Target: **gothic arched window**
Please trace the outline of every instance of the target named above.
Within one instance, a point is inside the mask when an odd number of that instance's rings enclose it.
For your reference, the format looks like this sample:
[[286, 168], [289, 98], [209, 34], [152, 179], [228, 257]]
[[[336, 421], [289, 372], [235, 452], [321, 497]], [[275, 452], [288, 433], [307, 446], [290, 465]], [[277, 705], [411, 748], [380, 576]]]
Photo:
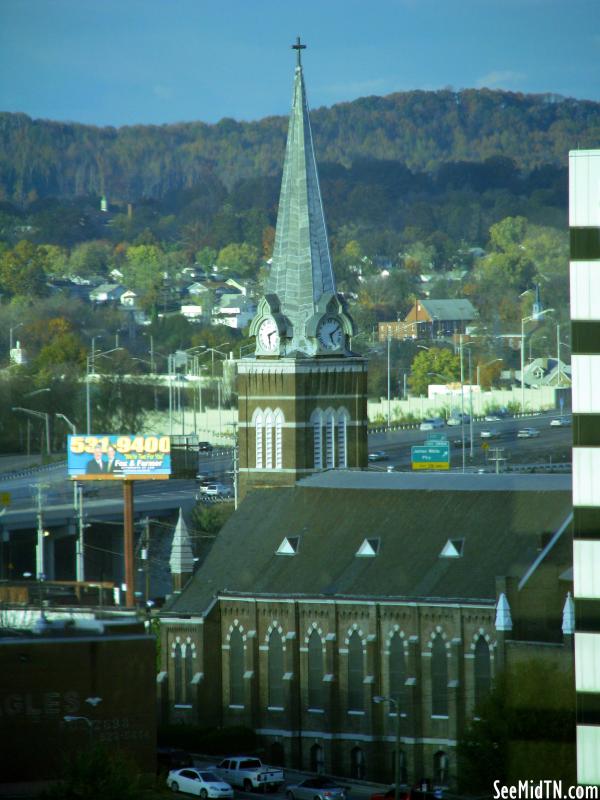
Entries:
[[325, 440], [326, 462], [326, 467], [329, 469], [335, 468], [335, 418], [334, 413], [331, 411], [327, 413], [325, 423]]
[[284, 685], [283, 681], [284, 667], [282, 638], [278, 630], [274, 629], [269, 637], [268, 652], [268, 703], [270, 707], [283, 708], [284, 704]]
[[308, 639], [308, 704], [309, 708], [319, 709], [323, 708], [323, 651], [321, 638], [318, 632], [314, 628]]
[[348, 415], [346, 409], [341, 409], [338, 416], [337, 431], [338, 464], [340, 468], [347, 468], [347, 433]]
[[255, 442], [256, 454], [255, 463], [257, 468], [263, 468], [263, 436], [264, 418], [263, 413], [260, 409], [254, 412], [253, 421], [255, 428]]
[[433, 761], [433, 769], [434, 783], [438, 786], [442, 786], [448, 783], [448, 772], [449, 762], [448, 755], [443, 751], [438, 751], [434, 754]]
[[491, 679], [491, 663], [489, 646], [484, 636], [479, 636], [475, 647], [474, 670], [475, 706], [478, 707], [490, 691]]
[[359, 634], [356, 630], [350, 635], [348, 646], [348, 709], [364, 711], [364, 694], [363, 653], [363, 648], [361, 639]]
[[315, 469], [322, 469], [323, 465], [323, 448], [322, 429], [323, 423], [322, 412], [317, 409], [311, 414], [311, 422], [313, 430], [313, 461]]
[[244, 706], [244, 647], [242, 635], [238, 628], [234, 628], [230, 635], [229, 648], [229, 666], [230, 704]]
[[191, 705], [192, 699], [192, 690], [193, 668], [194, 649], [189, 641], [185, 647], [184, 670], [184, 688], [185, 702]]
[[183, 689], [182, 661], [182, 644], [177, 643], [172, 647], [173, 665], [174, 691], [174, 704], [181, 704], [184, 702]]
[[397, 709], [399, 713], [406, 711], [406, 692], [405, 685], [406, 677], [405, 654], [403, 641], [399, 634], [395, 633], [390, 640], [389, 653], [389, 690], [390, 696], [397, 702]]
[[282, 442], [282, 437], [284, 417], [283, 413], [280, 409], [276, 409], [274, 417], [275, 421], [275, 468], [281, 469], [283, 465], [282, 450], [283, 443]]
[[431, 712], [433, 716], [448, 716], [448, 694], [447, 689], [448, 677], [447, 650], [442, 636], [438, 634], [434, 637], [432, 648], [431, 666], [432, 708]]
[[362, 780], [364, 779], [366, 771], [366, 766], [364, 752], [360, 747], [354, 747], [351, 752], [351, 777], [355, 779]]
[[267, 410], [265, 414], [264, 427], [265, 425], [265, 466], [268, 470], [273, 468], [273, 437], [274, 417], [272, 411]]

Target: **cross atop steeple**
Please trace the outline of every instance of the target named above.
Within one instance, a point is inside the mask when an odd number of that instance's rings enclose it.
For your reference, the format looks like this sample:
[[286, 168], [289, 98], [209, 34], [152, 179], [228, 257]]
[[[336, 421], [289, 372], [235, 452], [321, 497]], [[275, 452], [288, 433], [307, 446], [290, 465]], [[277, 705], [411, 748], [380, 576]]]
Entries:
[[306, 45], [301, 43], [300, 35], [296, 37], [296, 43], [291, 46], [291, 48], [296, 50], [297, 56], [297, 67], [301, 67], [301, 50], [306, 49]]

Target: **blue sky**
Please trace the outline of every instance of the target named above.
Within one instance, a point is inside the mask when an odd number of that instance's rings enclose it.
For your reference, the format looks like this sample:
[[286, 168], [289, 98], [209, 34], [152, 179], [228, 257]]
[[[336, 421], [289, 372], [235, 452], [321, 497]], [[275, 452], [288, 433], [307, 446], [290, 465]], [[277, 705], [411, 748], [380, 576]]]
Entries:
[[289, 112], [294, 55], [288, 48], [298, 33], [308, 43], [304, 58], [310, 105], [314, 108], [367, 95], [418, 89], [489, 87], [525, 92], [547, 92], [600, 101], [600, 0], [295, 0], [25, 0], [0, 0], [0, 111], [25, 111], [29, 116], [102, 125], [155, 124], [195, 120], [214, 122], [224, 117], [249, 120]]

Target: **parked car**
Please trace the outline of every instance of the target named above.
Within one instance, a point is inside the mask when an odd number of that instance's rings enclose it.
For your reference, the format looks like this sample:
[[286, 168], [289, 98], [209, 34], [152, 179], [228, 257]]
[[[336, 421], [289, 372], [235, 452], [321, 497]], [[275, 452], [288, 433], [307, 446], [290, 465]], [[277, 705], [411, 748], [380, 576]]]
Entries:
[[573, 423], [570, 416], [562, 416], [557, 418], [553, 418], [550, 423], [550, 427], [562, 427], [569, 426]]
[[170, 771], [166, 781], [168, 787], [175, 792], [179, 791], [198, 796], [202, 798], [234, 798], [233, 788], [227, 783], [221, 780], [215, 773], [211, 771], [192, 768], [184, 768]]
[[497, 429], [485, 429], [480, 431], [480, 439], [492, 439], [500, 437], [500, 431]]
[[215, 771], [220, 778], [227, 781], [233, 785], [242, 788], [246, 791], [251, 791], [258, 788], [277, 789], [283, 784], [285, 779], [283, 771], [277, 768], [271, 768], [263, 765], [260, 759], [253, 757], [239, 756], [226, 758], [217, 765]]
[[347, 796], [347, 788], [330, 779], [323, 777], [309, 778], [297, 784], [287, 786], [286, 793], [287, 800], [344, 800]]
[[368, 454], [368, 461], [373, 462], [388, 460], [388, 454], [382, 450], [378, 450]]
[[540, 433], [539, 429], [533, 428], [526, 428], [520, 429], [517, 433], [517, 438], [523, 439], [528, 438], [532, 438], [539, 437]]
[[432, 418], [428, 419], [424, 419], [421, 423], [419, 429], [422, 431], [428, 431], [443, 428], [445, 424], [443, 419], [439, 418]]

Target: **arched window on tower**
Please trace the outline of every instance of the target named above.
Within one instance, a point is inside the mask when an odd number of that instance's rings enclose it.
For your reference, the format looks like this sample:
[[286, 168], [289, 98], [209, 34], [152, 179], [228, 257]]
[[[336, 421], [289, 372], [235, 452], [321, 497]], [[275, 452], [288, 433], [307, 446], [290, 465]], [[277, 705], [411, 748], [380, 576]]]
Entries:
[[244, 647], [242, 635], [238, 628], [234, 628], [230, 635], [229, 648], [229, 669], [230, 705], [244, 706]]
[[281, 469], [283, 465], [282, 450], [283, 443], [282, 440], [284, 417], [283, 412], [279, 409], [277, 409], [274, 414], [275, 424], [275, 468]]
[[448, 694], [447, 690], [448, 678], [447, 650], [443, 639], [441, 635], [437, 634], [433, 641], [431, 663], [432, 709], [432, 716], [448, 716]]
[[484, 636], [480, 636], [477, 641], [475, 648], [474, 669], [474, 686], [475, 690], [474, 694], [475, 706], [477, 708], [489, 693], [491, 684], [491, 663], [489, 646]]
[[348, 648], [348, 710], [360, 711], [364, 711], [364, 686], [363, 682], [364, 678], [363, 667], [363, 645], [359, 634], [355, 629], [349, 639]]
[[335, 416], [333, 411], [328, 411], [326, 415], [325, 426], [325, 439], [326, 461], [326, 467], [329, 469], [335, 468]]
[[255, 464], [257, 468], [262, 468], [264, 463], [263, 458], [263, 443], [264, 421], [264, 416], [262, 410], [258, 409], [253, 413], [253, 422], [255, 429], [255, 445], [256, 451]]
[[314, 628], [308, 640], [308, 706], [312, 709], [322, 709], [324, 705], [323, 679], [324, 675], [323, 664], [323, 647], [320, 635]]
[[268, 701], [269, 707], [280, 708], [284, 708], [284, 685], [283, 681], [284, 667], [282, 637], [277, 629], [273, 629], [269, 637], [268, 652]]
[[323, 416], [320, 409], [316, 409], [311, 415], [310, 421], [313, 429], [313, 461], [315, 469], [323, 469], [323, 439], [322, 434], [323, 420]]
[[343, 468], [347, 468], [347, 428], [349, 415], [345, 408], [343, 408], [338, 412], [337, 433], [338, 463], [338, 467]]
[[406, 713], [406, 686], [405, 688], [406, 676], [405, 653], [403, 640], [399, 634], [395, 633], [391, 639], [389, 649], [389, 692], [391, 697], [396, 701], [398, 713]]
[[173, 670], [173, 679], [174, 693], [173, 697], [175, 705], [184, 703], [183, 686], [182, 661], [182, 644], [177, 643], [172, 646]]
[[188, 705], [192, 703], [192, 691], [193, 669], [193, 665], [194, 649], [189, 641], [185, 647], [184, 670], [184, 691], [185, 701]]
[[268, 470], [273, 468], [273, 437], [274, 417], [271, 410], [267, 410], [265, 413], [265, 419], [264, 423], [265, 429], [265, 466]]

